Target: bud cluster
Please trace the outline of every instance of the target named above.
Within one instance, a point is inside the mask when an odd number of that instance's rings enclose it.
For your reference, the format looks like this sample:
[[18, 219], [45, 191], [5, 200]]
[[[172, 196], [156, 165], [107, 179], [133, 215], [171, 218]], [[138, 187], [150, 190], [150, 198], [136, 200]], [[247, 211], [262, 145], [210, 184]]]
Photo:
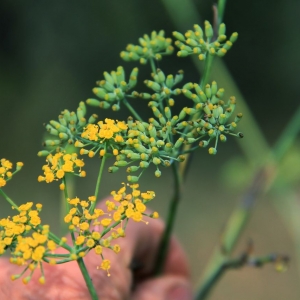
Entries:
[[216, 55], [222, 58], [232, 46], [237, 39], [238, 35], [235, 31], [228, 40], [226, 34], [226, 27], [224, 23], [220, 24], [218, 34], [214, 33], [212, 25], [206, 20], [204, 24], [205, 28], [203, 32], [202, 28], [196, 24], [194, 26], [194, 30], [188, 30], [184, 36], [181, 32], [174, 31], [173, 35], [177, 40], [174, 44], [181, 50], [176, 53], [180, 57], [185, 57], [189, 55], [196, 54], [200, 60], [205, 60], [207, 55]]
[[[80, 102], [76, 112], [71, 112], [65, 108], [58, 117], [58, 121], [52, 120], [45, 126], [48, 132], [58, 138], [54, 139], [48, 139], [44, 141], [43, 145], [49, 147], [54, 147], [58, 150], [63, 150], [63, 146], [67, 144], [73, 144], [76, 140], [77, 135], [81, 133], [83, 128], [88, 124], [94, 123], [98, 117], [96, 114], [91, 115], [88, 121], [85, 117], [86, 113], [86, 107], [84, 102]], [[39, 156], [46, 156], [50, 153], [46, 152], [39, 152]]]
[[118, 111], [120, 108], [120, 102], [124, 99], [126, 94], [135, 86], [137, 82], [138, 68], [134, 68], [130, 74], [128, 84], [125, 80], [125, 73], [123, 67], [119, 66], [116, 71], [113, 71], [109, 74], [108, 72], [104, 72], [104, 78], [106, 79], [97, 82], [98, 87], [93, 88], [93, 93], [98, 97], [105, 101], [100, 101], [96, 99], [91, 98], [87, 99], [86, 103], [91, 106], [98, 107], [105, 109], [107, 109], [111, 107], [113, 111]]
[[149, 106], [158, 106], [164, 99], [166, 102], [169, 106], [173, 106], [175, 102], [172, 96], [176, 96], [181, 94], [181, 89], [173, 87], [183, 80], [183, 71], [179, 70], [175, 76], [171, 75], [166, 76], [161, 69], [157, 69], [156, 73], [151, 74], [153, 80], [145, 80], [144, 82], [148, 88], [152, 89], [154, 92], [153, 94], [147, 93], [140, 93], [139, 96], [144, 99], [151, 100], [149, 103]]
[[161, 60], [163, 55], [169, 55], [173, 53], [174, 49], [172, 45], [172, 39], [164, 37], [165, 33], [162, 29], [158, 32], [154, 31], [153, 30], [150, 36], [146, 34], [141, 38], [139, 40], [140, 45], [135, 45], [131, 44], [127, 45], [126, 50], [120, 53], [121, 58], [126, 61], [135, 61], [139, 60], [141, 64], [146, 64], [149, 59]]

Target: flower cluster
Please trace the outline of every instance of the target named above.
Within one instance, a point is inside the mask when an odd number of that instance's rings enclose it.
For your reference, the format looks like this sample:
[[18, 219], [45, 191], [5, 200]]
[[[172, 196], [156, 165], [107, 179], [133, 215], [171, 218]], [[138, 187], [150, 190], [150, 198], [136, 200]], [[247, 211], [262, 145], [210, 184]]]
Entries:
[[161, 60], [163, 55], [168, 55], [172, 54], [174, 49], [172, 45], [172, 38], [165, 38], [164, 35], [165, 34], [163, 30], [159, 31], [160, 32], [153, 31], [150, 36], [146, 34], [141, 38], [139, 40], [140, 45], [136, 45], [130, 44], [126, 47], [126, 51], [122, 51], [120, 54], [121, 58], [126, 61], [135, 61], [139, 60], [141, 64], [146, 64], [149, 59]]
[[[82, 155], [86, 154], [90, 157], [94, 157], [95, 154], [99, 151], [100, 156], [104, 156], [107, 151], [111, 150], [114, 155], [116, 155], [120, 152], [118, 150], [123, 143], [124, 145], [124, 140], [123, 136], [126, 134], [128, 127], [123, 121], [115, 121], [111, 119], [106, 118], [104, 122], [100, 121], [96, 124], [90, 124], [85, 127], [81, 135], [80, 142], [79, 140], [75, 142], [75, 147], [83, 148], [79, 152]], [[88, 146], [89, 150], [86, 149]]]
[[[188, 133], [186, 135], [188, 143], [193, 143], [198, 141], [200, 147], [206, 147], [215, 138], [215, 146], [208, 149], [210, 154], [217, 154], [217, 146], [218, 140], [224, 142], [227, 140], [226, 135], [233, 135], [237, 137], [242, 138], [244, 134], [240, 133], [234, 134], [233, 132], [236, 128], [238, 123], [242, 117], [242, 113], [237, 114], [233, 122], [228, 122], [233, 113], [236, 105], [236, 101], [235, 97], [232, 97], [227, 101], [222, 100], [224, 93], [224, 89], [218, 89], [216, 82], [214, 81], [210, 86], [208, 83], [202, 91], [201, 87], [197, 84], [191, 84], [193, 83], [186, 84], [182, 92], [186, 97], [192, 100], [195, 104], [193, 108], [184, 108], [183, 110], [186, 114], [197, 117], [193, 122], [180, 123], [182, 127], [183, 125]], [[194, 89], [196, 93], [192, 93], [191, 89]], [[203, 139], [208, 136], [208, 141]]]
[[[58, 122], [52, 119], [46, 126], [47, 131], [52, 135], [56, 136], [58, 139], [48, 139], [44, 141], [43, 145], [52, 149], [64, 150], [65, 145], [72, 144], [76, 141], [77, 137], [81, 132], [84, 127], [88, 124], [95, 123], [98, 117], [96, 114], [93, 114], [87, 121], [85, 117], [86, 113], [86, 108], [85, 103], [81, 101], [78, 108], [76, 113], [70, 111], [66, 109], [62, 111], [58, 118]], [[50, 152], [46, 150], [38, 152], [38, 156], [47, 156]]]
[[[117, 191], [112, 192], [115, 201], [106, 201], [106, 212], [98, 208], [93, 208], [97, 197], [93, 196], [88, 197], [88, 200], [81, 200], [78, 198], [68, 199], [70, 209], [64, 218], [65, 223], [69, 224], [69, 230], [75, 234], [75, 244], [78, 248], [76, 252], [81, 258], [93, 248], [96, 255], [101, 255], [102, 261], [100, 268], [108, 271], [110, 267], [110, 261], [103, 258], [103, 248], [107, 248], [117, 253], [121, 250], [120, 246], [114, 242], [117, 239], [125, 236], [125, 231], [129, 218], [136, 222], [145, 222], [142, 217], [146, 216], [154, 218], [158, 218], [158, 213], [146, 214], [146, 204], [155, 197], [154, 191], [150, 191], [143, 193], [138, 190], [139, 184], [129, 185], [132, 190], [131, 193], [126, 194], [126, 184], [122, 188]], [[123, 221], [125, 221], [125, 226], [123, 227]]]
[[23, 168], [23, 163], [21, 162], [17, 162], [16, 164], [16, 168], [14, 172], [11, 171], [13, 167], [13, 164], [8, 160], [4, 158], [3, 157], [0, 161], [1, 166], [0, 167], [0, 188], [4, 187], [8, 181], [12, 178], [14, 174], [21, 170], [22, 166]]
[[[86, 172], [81, 169], [84, 165], [83, 160], [78, 158], [77, 154], [75, 153], [70, 154], [62, 152], [58, 152], [53, 155], [51, 153], [47, 155], [46, 162], [48, 163], [41, 168], [44, 172], [44, 176], [38, 176], [38, 181], [40, 182], [44, 181], [47, 183], [51, 183], [51, 182], [63, 179], [66, 173], [71, 173], [80, 177], [86, 177]], [[59, 189], [64, 190], [65, 186], [62, 182]], [[75, 172], [76, 168], [78, 170], [76, 174]]]
[[171, 75], [165, 76], [162, 70], [158, 69], [157, 68], [157, 72], [151, 74], [154, 81], [150, 80], [144, 80], [145, 85], [154, 91], [152, 95], [148, 93], [140, 93], [139, 96], [144, 99], [150, 99], [149, 106], [158, 106], [164, 100], [166, 101], [167, 105], [172, 106], [175, 104], [174, 99], [172, 99], [172, 96], [176, 96], [181, 93], [181, 89], [173, 87], [183, 80], [183, 72], [181, 69], [175, 76]]
[[200, 26], [196, 24], [194, 26], [194, 31], [188, 30], [184, 35], [174, 30], [173, 35], [177, 40], [174, 44], [181, 50], [176, 53], [180, 57], [185, 57], [192, 54], [197, 54], [200, 60], [204, 60], [208, 54], [213, 55], [217, 55], [220, 57], [224, 56], [227, 52], [232, 47], [233, 43], [237, 40], [238, 35], [235, 31], [227, 41], [226, 28], [224, 23], [220, 24], [218, 34], [217, 36], [214, 36], [214, 32], [211, 24], [206, 20], [204, 24], [205, 27], [204, 32]]
[[[0, 220], [0, 254], [3, 254], [8, 248], [11, 252], [10, 262], [19, 266], [26, 266], [22, 274], [16, 275], [11, 275], [13, 280], [22, 276], [28, 269], [31, 271], [31, 275], [23, 278], [23, 282], [27, 283], [30, 279], [33, 272], [37, 267], [40, 267], [43, 274], [41, 263], [46, 254], [56, 250], [56, 243], [48, 239], [49, 226], [45, 225], [41, 227], [41, 230], [37, 230], [38, 226], [42, 223], [39, 214], [42, 208], [42, 204], [36, 204], [36, 209], [33, 208], [33, 202], [28, 202], [18, 207], [19, 214], [16, 215], [11, 218], [4, 218]], [[40, 279], [40, 283], [45, 283], [44, 274]]]
[[128, 84], [125, 80], [125, 73], [123, 67], [119, 66], [116, 71], [113, 71], [109, 74], [108, 72], [104, 72], [104, 78], [106, 79], [97, 82], [98, 87], [93, 88], [93, 93], [98, 97], [105, 101], [100, 101], [96, 99], [90, 98], [86, 100], [86, 103], [91, 106], [99, 107], [105, 109], [112, 107], [112, 111], [118, 111], [120, 108], [120, 102], [124, 100], [126, 94], [135, 86], [137, 82], [138, 68], [134, 68], [130, 74]]

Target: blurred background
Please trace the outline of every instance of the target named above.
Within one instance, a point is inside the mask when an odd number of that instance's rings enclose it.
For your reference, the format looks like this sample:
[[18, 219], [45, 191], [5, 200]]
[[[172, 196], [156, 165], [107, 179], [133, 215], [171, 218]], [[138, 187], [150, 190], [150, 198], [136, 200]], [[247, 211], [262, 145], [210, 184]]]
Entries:
[[[44, 160], [36, 155], [42, 148], [42, 140], [45, 130], [42, 124], [56, 118], [62, 109], [76, 110], [79, 102], [93, 96], [92, 89], [95, 85], [95, 81], [103, 78], [103, 72], [115, 70], [119, 65], [123, 65], [128, 74], [136, 64], [123, 62], [119, 55], [128, 43], [137, 44], [139, 37], [154, 30], [164, 29], [168, 37], [174, 29], [184, 32], [192, 27], [194, 23], [212, 19], [212, 0], [183, 0], [65, 1], [1, 0], [0, 5], [0, 115], [1, 141], [0, 156], [15, 162], [23, 160], [25, 167], [4, 189], [19, 204], [28, 201], [41, 202], [45, 205], [42, 214], [44, 222], [49, 224], [55, 233], [59, 233], [59, 225], [56, 221], [60, 204], [60, 195], [57, 184], [37, 183]], [[191, 266], [193, 284], [197, 282], [204, 270], [213, 250], [218, 244], [226, 222], [252, 180], [254, 172], [264, 161], [269, 150], [275, 143], [299, 105], [298, 73], [300, 75], [299, 36], [299, 20], [300, 2], [295, 0], [259, 1], [242, 2], [227, 1], [224, 19], [228, 34], [238, 30], [239, 38], [223, 60], [216, 59], [211, 80], [216, 79], [225, 88], [227, 96], [237, 95], [237, 112], [242, 111], [245, 116], [239, 126], [245, 137], [242, 141], [231, 137], [226, 144], [219, 145], [217, 156], [209, 156], [206, 149], [200, 149], [194, 157], [186, 183], [176, 225], [176, 233], [187, 253]], [[277, 169], [277, 178], [268, 191], [258, 198], [250, 219], [238, 243], [235, 254], [242, 253], [250, 237], [254, 243], [254, 255], [274, 253], [288, 254], [291, 259], [287, 272], [278, 274], [272, 264], [259, 269], [247, 267], [238, 270], [228, 271], [214, 290], [210, 299], [250, 300], [254, 299], [291, 300], [300, 299], [300, 217], [299, 183], [300, 175], [300, 146], [297, 142], [286, 152]], [[155, 189], [157, 196], [151, 206], [165, 218], [172, 189], [172, 176], [170, 170], [163, 170], [162, 179], [158, 181], [150, 171], [143, 178], [141, 184], [145, 190]], [[162, 59], [159, 66], [167, 74], [173, 74], [180, 69], [185, 70], [185, 81], [199, 82], [201, 73], [191, 58], [178, 59], [174, 56]], [[75, 182], [73, 196], [85, 197], [93, 193], [98, 168], [96, 161], [85, 158], [87, 177]], [[114, 175], [107, 174], [102, 181], [101, 197], [105, 197], [113, 189], [117, 189], [126, 176], [121, 172]], [[119, 113], [89, 108], [88, 114], [97, 113], [100, 118], [110, 117], [124, 119], [129, 115], [125, 109]], [[131, 102], [146, 119], [150, 111], [141, 99]], [[0, 218], [11, 214], [10, 207], [3, 201], [0, 207]], [[150, 66], [139, 66], [141, 82], [149, 76]], [[141, 84], [136, 89], [147, 91], [146, 87]]]

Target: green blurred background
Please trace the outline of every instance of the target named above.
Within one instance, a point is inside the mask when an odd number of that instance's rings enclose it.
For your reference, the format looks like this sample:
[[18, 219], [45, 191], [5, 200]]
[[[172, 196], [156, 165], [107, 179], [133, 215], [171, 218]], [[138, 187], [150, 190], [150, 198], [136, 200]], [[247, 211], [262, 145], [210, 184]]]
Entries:
[[[122, 62], [118, 54], [129, 43], [137, 43], [138, 37], [153, 30], [165, 29], [167, 37], [175, 30], [186, 31], [198, 20], [212, 19], [212, 1], [197, 0], [131, 0], [65, 1], [1, 0], [0, 5], [0, 110], [1, 145], [0, 155], [14, 162], [23, 161], [26, 167], [6, 187], [7, 193], [18, 203], [32, 201], [44, 203], [43, 217], [45, 223], [49, 223], [55, 232], [60, 232], [56, 219], [60, 205], [60, 195], [56, 184], [49, 185], [37, 182], [44, 160], [35, 156], [41, 147], [44, 130], [43, 123], [56, 118], [62, 109], [76, 110], [78, 102], [93, 96], [91, 91], [97, 80], [102, 79], [102, 72], [115, 70], [117, 66], [123, 65], [128, 74], [135, 64]], [[220, 237], [226, 221], [238, 202], [255, 169], [263, 160], [267, 145], [272, 146], [298, 106], [299, 98], [298, 77], [300, 65], [298, 50], [300, 45], [299, 32], [299, 20], [300, 2], [295, 0], [259, 1], [241, 2], [232, 0], [227, 2], [224, 20], [229, 33], [239, 31], [239, 39], [223, 60], [243, 95], [251, 111], [245, 113], [241, 125], [245, 138], [240, 141], [233, 138], [219, 146], [218, 156], [209, 156], [206, 150], [199, 150], [195, 156], [186, 183], [176, 225], [176, 233], [185, 248], [191, 264], [193, 282], [196, 283]], [[251, 219], [237, 246], [236, 255], [243, 251], [249, 238], [253, 239], [256, 256], [274, 252], [287, 254], [292, 258], [288, 270], [285, 274], [276, 273], [272, 265], [259, 269], [247, 267], [237, 271], [229, 271], [214, 290], [211, 299], [250, 300], [254, 299], [291, 300], [300, 299], [299, 279], [300, 273], [299, 253], [300, 249], [299, 150], [296, 142], [279, 167], [278, 178], [270, 192], [259, 198]], [[151, 171], [143, 176], [142, 185], [145, 189], [155, 189], [157, 196], [151, 206], [166, 216], [168, 201], [172, 191], [172, 178], [170, 170], [163, 170], [162, 180], [157, 180]], [[179, 69], [184, 69], [186, 81], [198, 81], [200, 75], [191, 58], [178, 59], [174, 56], [163, 59], [158, 65], [168, 74], [173, 74]], [[75, 182], [73, 196], [85, 197], [93, 193], [97, 170], [95, 160], [86, 160], [88, 177]], [[100, 197], [105, 197], [112, 189], [116, 189], [124, 179], [125, 174], [121, 172], [114, 175], [104, 176]], [[88, 113], [98, 112], [100, 118], [111, 117], [122, 119], [128, 116], [126, 109], [116, 114], [89, 108]], [[213, 74], [223, 83], [228, 97], [233, 87], [227, 89], [226, 83], [231, 84], [227, 76], [215, 69]], [[142, 100], [135, 100], [134, 104], [145, 118], [150, 114]], [[10, 213], [10, 207], [3, 201], [1, 205], [0, 218]], [[149, 76], [149, 66], [140, 66], [141, 79]], [[251, 112], [254, 116], [256, 125], [251, 124]], [[140, 88], [146, 90], [141, 83]]]

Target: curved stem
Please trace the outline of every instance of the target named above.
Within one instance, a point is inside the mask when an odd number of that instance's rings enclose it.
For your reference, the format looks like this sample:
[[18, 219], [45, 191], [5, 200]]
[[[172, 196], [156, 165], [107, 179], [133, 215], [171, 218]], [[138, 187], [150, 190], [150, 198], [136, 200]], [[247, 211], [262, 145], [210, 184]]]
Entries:
[[1, 189], [0, 188], [0, 193], [5, 199], [9, 204], [17, 210], [19, 211], [19, 208], [14, 202], [11, 198], [9, 198], [7, 194]]
[[162, 273], [167, 254], [169, 249], [170, 238], [172, 233], [175, 221], [178, 207], [180, 200], [181, 186], [182, 180], [179, 171], [178, 166], [176, 162], [172, 163], [174, 178], [174, 185], [175, 189], [174, 194], [171, 200], [166, 223], [166, 227], [163, 234], [158, 250], [154, 270], [154, 275], [158, 275]]

